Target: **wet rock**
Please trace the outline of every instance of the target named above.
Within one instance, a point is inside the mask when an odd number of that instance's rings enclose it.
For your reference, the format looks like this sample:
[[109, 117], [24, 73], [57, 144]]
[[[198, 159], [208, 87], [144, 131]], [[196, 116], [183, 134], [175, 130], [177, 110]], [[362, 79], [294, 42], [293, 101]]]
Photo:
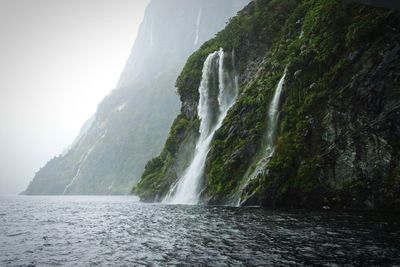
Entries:
[[347, 57], [348, 61], [352, 62], [356, 57], [359, 53], [358, 51], [353, 51], [355, 52], [350, 52]]
[[194, 119], [197, 115], [197, 103], [192, 98], [188, 98], [183, 101], [182, 100], [181, 113], [184, 114], [187, 118], [191, 119]]
[[304, 54], [305, 53], [307, 49], [307, 45], [305, 44], [304, 43], [301, 47], [300, 52], [301, 50], [301, 54]]
[[298, 70], [294, 73], [294, 77], [297, 78], [299, 77], [302, 72], [302, 70]]
[[374, 209], [375, 207], [374, 203], [372, 201], [368, 200], [367, 200], [365, 201], [364, 202], [365, 206], [369, 209]]

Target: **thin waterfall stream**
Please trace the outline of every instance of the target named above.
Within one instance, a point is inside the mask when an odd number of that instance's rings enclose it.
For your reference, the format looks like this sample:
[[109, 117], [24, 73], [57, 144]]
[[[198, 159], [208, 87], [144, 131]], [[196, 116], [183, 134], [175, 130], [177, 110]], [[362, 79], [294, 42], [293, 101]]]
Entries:
[[[210, 54], [206, 59], [203, 66], [201, 82], [199, 88], [199, 101], [197, 109], [200, 122], [199, 132], [200, 136], [197, 142], [193, 159], [181, 178], [172, 186], [162, 203], [177, 204], [197, 204], [199, 201], [199, 196], [201, 189], [207, 155], [209, 151], [211, 142], [216, 131], [221, 127], [229, 109], [234, 103], [238, 93], [238, 87], [237, 78], [234, 69], [234, 52], [228, 57], [222, 49]], [[231, 59], [233, 71], [227, 70], [225, 63], [225, 57]]]
[[246, 175], [248, 177], [242, 186], [239, 188], [237, 196], [236, 205], [239, 206], [245, 201], [251, 197], [252, 195], [242, 196], [244, 190], [249, 184], [249, 183], [265, 170], [266, 165], [274, 154], [278, 124], [278, 120], [280, 100], [287, 72], [287, 69], [285, 69], [284, 73], [277, 85], [272, 99], [269, 106], [268, 113], [267, 125], [266, 142], [266, 148], [262, 157], [258, 162], [254, 169], [251, 173]]

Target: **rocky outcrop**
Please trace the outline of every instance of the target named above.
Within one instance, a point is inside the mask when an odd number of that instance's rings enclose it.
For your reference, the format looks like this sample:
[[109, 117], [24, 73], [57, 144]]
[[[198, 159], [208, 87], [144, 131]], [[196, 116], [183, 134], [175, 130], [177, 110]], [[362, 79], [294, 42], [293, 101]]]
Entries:
[[400, 135], [400, 101], [399, 97], [400, 79], [400, 72], [397, 66], [400, 58], [400, 47], [398, 43], [400, 35], [394, 32], [348, 56], [348, 65], [345, 72], [352, 76], [342, 94], [343, 100], [339, 102], [336, 97], [329, 101], [324, 122], [324, 141], [327, 145], [326, 160], [330, 167], [325, 174], [334, 189], [338, 191], [344, 190], [350, 186], [358, 184], [358, 190], [363, 190], [363, 197], [352, 197], [349, 188], [347, 198], [341, 205], [364, 207], [383, 207], [389, 204], [394, 206], [388, 208], [395, 208], [400, 192], [396, 184], [387, 183], [387, 179], [395, 178], [396, 169], [400, 164], [399, 154], [397, 150], [397, 140]]

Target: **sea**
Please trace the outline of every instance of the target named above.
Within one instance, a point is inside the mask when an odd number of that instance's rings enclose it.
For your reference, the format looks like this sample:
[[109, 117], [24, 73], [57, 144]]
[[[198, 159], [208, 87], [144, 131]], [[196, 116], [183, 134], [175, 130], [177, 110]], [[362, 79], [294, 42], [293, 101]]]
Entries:
[[143, 204], [135, 196], [0, 196], [0, 266], [400, 266], [400, 219], [393, 214], [362, 212], [307, 211], [301, 210], [266, 210], [259, 207], [241, 207], [186, 205]]

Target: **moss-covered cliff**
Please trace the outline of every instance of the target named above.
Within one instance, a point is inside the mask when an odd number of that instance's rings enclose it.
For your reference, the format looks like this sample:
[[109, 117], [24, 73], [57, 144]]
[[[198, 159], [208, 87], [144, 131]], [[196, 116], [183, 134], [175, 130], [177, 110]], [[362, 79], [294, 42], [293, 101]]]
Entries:
[[[258, 204], [271, 207], [302, 207], [319, 208], [325, 206], [341, 208], [375, 208], [398, 209], [400, 200], [400, 12], [349, 3], [337, 0], [258, 0], [253, 2], [230, 21], [226, 28], [191, 56], [176, 83], [182, 102], [181, 113], [171, 127], [170, 135], [160, 156], [149, 162], [135, 191], [144, 201], [158, 201], [166, 194], [170, 186], [178, 179], [190, 162], [198, 134], [199, 121], [197, 115], [198, 91], [203, 63], [208, 54], [222, 48], [227, 51], [235, 51], [241, 93], [214, 137], [206, 163], [202, 199], [205, 203], [224, 204], [240, 201], [244, 204]], [[266, 146], [267, 110], [277, 84], [286, 67], [287, 71], [280, 107], [278, 130], [274, 152], [271, 158], [263, 159]], [[263, 171], [252, 177], [255, 167], [261, 164]]]

